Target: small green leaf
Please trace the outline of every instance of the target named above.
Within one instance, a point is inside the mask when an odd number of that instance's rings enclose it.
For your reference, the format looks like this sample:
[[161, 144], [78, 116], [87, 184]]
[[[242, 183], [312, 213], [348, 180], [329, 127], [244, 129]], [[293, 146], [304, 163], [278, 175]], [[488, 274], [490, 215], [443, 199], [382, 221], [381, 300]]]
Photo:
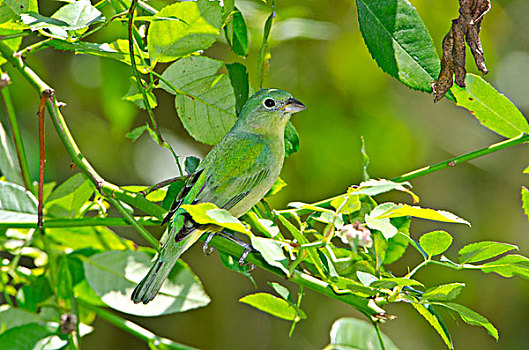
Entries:
[[251, 243], [254, 248], [260, 252], [265, 260], [269, 265], [274, 266], [280, 269], [288, 276], [288, 259], [284, 254], [282, 248], [278, 242], [271, 239], [251, 235]]
[[287, 158], [298, 151], [299, 149], [299, 135], [297, 131], [291, 122], [292, 121], [288, 121], [287, 125], [286, 125], [284, 137], [285, 143], [285, 158]]
[[359, 195], [352, 195], [346, 194], [345, 196], [341, 196], [337, 197], [330, 202], [331, 206], [336, 209], [337, 213], [342, 214], [350, 214], [356, 211], [360, 210], [361, 205]]
[[235, 96], [236, 104], [236, 112], [237, 116], [239, 116], [243, 107], [249, 96], [249, 85], [247, 69], [243, 64], [237, 62], [235, 63], [225, 65], [228, 71], [231, 84], [233, 88]]
[[[529, 191], [526, 187], [522, 186], [521, 194], [522, 196], [522, 207], [527, 217], [529, 218]], [[525, 169], [524, 172], [525, 174]]]
[[251, 281], [255, 288], [256, 287], [257, 287], [256, 283], [253, 277], [250, 272], [251, 267], [250, 265], [246, 266], [241, 266], [243, 265], [239, 264], [238, 260], [229, 254], [225, 253], [226, 252], [219, 251], [219, 253], [220, 259], [223, 265], [230, 270], [237, 272], [245, 276]]
[[387, 289], [392, 289], [397, 286], [415, 286], [424, 287], [424, 285], [420, 282], [412, 279], [402, 278], [381, 278], [381, 279], [374, 281], [370, 284], [371, 287]]
[[276, 282], [269, 282], [268, 284], [275, 290], [277, 294], [286, 301], [290, 301], [290, 302], [294, 303], [294, 301], [290, 292], [287, 288]]
[[34, 11], [38, 11], [38, 4], [37, 0], [4, 0], [0, 5], [0, 23], [4, 23], [13, 20], [18, 20], [20, 15], [25, 12]]
[[6, 133], [2, 123], [0, 123], [0, 171], [7, 181], [20, 185], [24, 184], [21, 176], [20, 169], [17, 161], [15, 157], [14, 149], [12, 143], [10, 139]]
[[379, 218], [382, 214], [387, 212], [388, 208], [392, 208], [394, 204], [392, 203], [383, 203], [375, 208], [368, 214], [365, 215], [365, 222], [367, 226], [371, 229], [380, 231], [386, 239], [389, 239], [396, 235], [398, 231], [396, 227], [392, 225], [389, 218]]
[[58, 256], [58, 261], [56, 281], [56, 285], [53, 286], [55, 290], [55, 294], [57, 298], [58, 304], [60, 307], [68, 310], [72, 308], [73, 292], [73, 285], [72, 278], [68, 264], [68, 260], [65, 255]]
[[134, 142], [142, 135], [147, 131], [156, 142], [156, 137], [152, 135], [154, 135], [155, 134], [154, 130], [152, 130], [148, 124], [146, 124], [141, 126], [134, 129], [126, 134], [127, 139], [128, 138]]
[[196, 157], [192, 156], [189, 156], [185, 158], [184, 165], [186, 173], [189, 175], [195, 172], [195, 171], [200, 163], [200, 159]]
[[[236, 120], [234, 92], [228, 77], [224, 75], [216, 75], [217, 71], [222, 67], [223, 62], [200, 56], [193, 56], [179, 60], [171, 65], [163, 72], [160, 87], [175, 95], [175, 105], [178, 115], [184, 126], [191, 136], [201, 142], [212, 145], [217, 143], [231, 128]], [[178, 4], [186, 4], [192, 2], [186, 2]]]
[[264, 76], [269, 66], [269, 62], [271, 55], [268, 46], [268, 39], [270, 32], [273, 20], [275, 16], [275, 10], [269, 16], [265, 22], [263, 34], [263, 38], [259, 54], [258, 65], [258, 79], [259, 87], [262, 88], [263, 84]]
[[284, 300], [267, 293], [255, 293], [243, 297], [238, 301], [245, 303], [258, 309], [262, 311], [270, 314], [276, 317], [287, 320], [292, 321], [296, 320], [298, 315], [297, 311], [291, 304]]
[[411, 188], [411, 184], [407, 182], [396, 183], [389, 180], [383, 179], [370, 179], [363, 182], [356, 188], [352, 187], [348, 190], [348, 193], [358, 195], [362, 194], [370, 196], [374, 196], [395, 190], [401, 191], [410, 194], [416, 203], [419, 199], [417, 195], [416, 195], [409, 189], [407, 187]]
[[466, 87], [462, 88], [456, 85], [451, 89], [457, 101], [456, 104], [469, 110], [471, 114], [479, 120], [482, 125], [504, 137], [511, 138], [519, 135], [522, 133], [529, 133], [529, 125], [526, 119], [520, 111], [507, 97], [500, 93], [487, 82], [480, 77], [472, 74], [467, 74], [465, 80]]
[[452, 283], [448, 284], [441, 285], [427, 289], [424, 293], [422, 297], [426, 300], [431, 301], [447, 301], [452, 300], [458, 297], [465, 285], [464, 283]]
[[47, 215], [58, 217], [68, 217], [73, 218], [78, 217], [84, 204], [87, 202], [94, 192], [94, 188], [92, 184], [83, 173], [77, 173], [56, 188], [55, 188], [46, 201], [45, 206]]
[[404, 217], [400, 218], [395, 218], [390, 220], [393, 226], [397, 227], [398, 233], [389, 239], [388, 240], [388, 247], [384, 264], [391, 264], [395, 262], [401, 258], [405, 252], [409, 244], [409, 229], [411, 221], [410, 217]]
[[497, 330], [491, 322], [483, 316], [465, 306], [459, 304], [453, 303], [436, 303], [436, 304], [447, 308], [452, 310], [458, 313], [463, 321], [471, 325], [481, 326], [485, 328], [489, 334], [493, 337], [498, 341], [499, 334]]
[[529, 258], [519, 255], [507, 255], [495, 261], [487, 263], [481, 266], [481, 270], [485, 273], [494, 272], [502, 276], [507, 277], [512, 277], [516, 275], [524, 278], [529, 280]]
[[428, 322], [436, 331], [441, 337], [444, 342], [449, 349], [453, 350], [454, 348], [452, 342], [451, 337], [444, 323], [432, 305], [428, 305], [420, 304], [415, 298], [411, 298], [415, 301], [410, 303], [422, 317], [423, 316]]
[[480, 242], [469, 244], [465, 246], [459, 250], [459, 260], [461, 264], [478, 262], [493, 258], [497, 256], [512, 250], [518, 250], [518, 247], [515, 245], [504, 243], [488, 241]]
[[287, 186], [287, 184], [282, 178], [278, 177], [275, 182], [273, 186], [270, 189], [265, 196], [265, 197], [269, 197], [274, 195], [280, 192], [283, 188]]
[[428, 254], [429, 258], [433, 256], [441, 254], [449, 248], [452, 243], [453, 238], [450, 234], [441, 230], [430, 232], [422, 235], [419, 240], [419, 243], [423, 250]]
[[[324, 349], [343, 350], [353, 349], [362, 350], [381, 350], [380, 343], [374, 326], [364, 321], [353, 318], [341, 318], [333, 323], [330, 333], [330, 344]], [[398, 349], [394, 343], [384, 334], [382, 336], [385, 350], [396, 350]]]
[[134, 242], [122, 238], [110, 229], [102, 226], [88, 226], [86, 227], [76, 227], [50, 228], [46, 230], [47, 237], [57, 244], [73, 250], [77, 250], [86, 248], [90, 248], [101, 251], [108, 250], [117, 250], [134, 249]]
[[[121, 99], [134, 103], [138, 107], [145, 110], [146, 107], [142, 92], [139, 89], [136, 77], [130, 77], [130, 83], [131, 81], [130, 87], [128, 91]], [[145, 91], [150, 108], [155, 109], [157, 106], [157, 101], [152, 89], [148, 88]], [[146, 84], [142, 79], [142, 85]]]
[[27, 191], [22, 187], [12, 183], [0, 181], [0, 222], [25, 222], [29, 223], [37, 221], [37, 200], [33, 194]]
[[164, 7], [153, 17], [176, 17], [182, 21], [155, 21], [151, 23], [147, 37], [147, 41], [149, 50], [153, 64], [157, 62], [169, 62], [199, 50], [204, 50], [211, 46], [217, 39], [222, 23], [221, 9], [218, 1], [198, 0], [199, 1], [178, 2]]
[[0, 333], [6, 332], [7, 330], [27, 324], [36, 323], [42, 323], [47, 320], [40, 314], [34, 313], [18, 308], [14, 308], [5, 304], [0, 306]]
[[358, 20], [362, 36], [371, 55], [385, 72], [394, 77], [410, 88], [428, 92], [432, 91], [430, 82], [436, 80], [440, 70], [440, 62], [431, 37], [415, 8], [406, 0], [357, 0]]
[[[52, 291], [48, 280], [43, 274], [34, 278], [32, 278], [30, 283], [23, 286], [18, 290], [16, 297], [17, 306], [22, 309], [37, 313], [39, 304], [43, 302], [47, 299], [52, 296]], [[3, 316], [0, 311], [0, 320]], [[32, 318], [28, 318], [28, 321], [31, 322]], [[0, 329], [2, 329], [2, 325], [0, 321]]]
[[97, 22], [104, 22], [105, 18], [98, 9], [92, 6], [90, 0], [78, 0], [63, 6], [52, 15], [52, 19], [55, 19], [66, 22], [69, 26], [66, 30], [74, 30], [89, 26], [90, 25]]
[[239, 9], [235, 8], [234, 9], [231, 15], [231, 20], [224, 29], [226, 38], [233, 52], [238, 55], [245, 57], [248, 53], [248, 34], [246, 24], [243, 16]]
[[144, 316], [156, 316], [189, 310], [207, 305], [210, 301], [199, 280], [182, 260], [178, 261], [161, 288], [159, 295], [147, 305], [135, 304], [130, 300], [130, 296], [136, 284], [140, 282], [152, 265], [151, 257], [142, 251], [107, 251], [85, 259], [84, 263], [85, 277], [92, 288], [105, 303], [116, 310], [133, 315]]
[[241, 223], [238, 219], [232, 216], [227, 210], [221, 209], [210, 203], [200, 203], [198, 204], [185, 204], [180, 207], [184, 209], [190, 214], [194, 221], [200, 224], [212, 224], [227, 228], [231, 230], [243, 233], [249, 232], [245, 225]]
[[169, 210], [176, 197], [181, 190], [184, 186], [185, 185], [185, 181], [176, 181], [178, 182], [173, 182], [169, 187], [164, 198], [162, 203], [162, 207], [166, 210]]

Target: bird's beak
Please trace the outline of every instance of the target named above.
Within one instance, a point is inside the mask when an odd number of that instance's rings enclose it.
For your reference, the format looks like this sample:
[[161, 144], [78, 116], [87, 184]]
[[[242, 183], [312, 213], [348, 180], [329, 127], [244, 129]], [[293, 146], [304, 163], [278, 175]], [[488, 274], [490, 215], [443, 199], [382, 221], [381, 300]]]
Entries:
[[299, 101], [293, 98], [289, 98], [286, 104], [280, 109], [283, 111], [289, 113], [295, 113], [304, 110], [306, 107]]

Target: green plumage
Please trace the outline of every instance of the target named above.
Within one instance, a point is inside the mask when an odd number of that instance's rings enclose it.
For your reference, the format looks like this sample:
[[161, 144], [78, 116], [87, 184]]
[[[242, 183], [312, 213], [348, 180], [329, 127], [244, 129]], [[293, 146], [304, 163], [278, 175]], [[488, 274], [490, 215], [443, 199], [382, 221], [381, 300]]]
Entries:
[[214, 148], [209, 152], [177, 197], [165, 221], [172, 217], [168, 230], [162, 239], [162, 248], [152, 268], [134, 290], [131, 298], [134, 303], [148, 303], [157, 295], [164, 281], [181, 255], [200, 238], [203, 232], [185, 213], [180, 205], [209, 202], [229, 211], [235, 217], [241, 216], [262, 199], [275, 182], [282, 168], [284, 157], [284, 131], [291, 114], [303, 110], [304, 106], [287, 92], [276, 89], [266, 89], [258, 92], [248, 99], [242, 109], [241, 113], [234, 126]]

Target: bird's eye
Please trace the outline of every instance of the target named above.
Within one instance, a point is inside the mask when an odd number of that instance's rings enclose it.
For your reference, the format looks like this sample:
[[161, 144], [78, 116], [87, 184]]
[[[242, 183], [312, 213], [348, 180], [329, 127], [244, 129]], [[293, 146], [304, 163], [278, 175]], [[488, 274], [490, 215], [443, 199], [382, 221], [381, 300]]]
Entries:
[[266, 99], [265, 99], [264, 103], [265, 107], [270, 108], [271, 108], [275, 106], [275, 101], [272, 99], [268, 98]]

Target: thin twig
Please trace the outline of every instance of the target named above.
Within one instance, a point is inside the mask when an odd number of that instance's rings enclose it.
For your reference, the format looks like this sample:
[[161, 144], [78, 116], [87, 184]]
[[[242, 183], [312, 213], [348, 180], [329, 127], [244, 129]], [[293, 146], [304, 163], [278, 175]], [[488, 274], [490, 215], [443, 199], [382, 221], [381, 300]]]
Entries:
[[43, 189], [44, 185], [45, 165], [45, 129], [44, 131], [45, 123], [45, 109], [46, 103], [50, 100], [54, 93], [52, 89], [44, 90], [41, 97], [38, 113], [39, 119], [39, 170], [38, 193], [38, 227], [41, 228], [43, 227]]

